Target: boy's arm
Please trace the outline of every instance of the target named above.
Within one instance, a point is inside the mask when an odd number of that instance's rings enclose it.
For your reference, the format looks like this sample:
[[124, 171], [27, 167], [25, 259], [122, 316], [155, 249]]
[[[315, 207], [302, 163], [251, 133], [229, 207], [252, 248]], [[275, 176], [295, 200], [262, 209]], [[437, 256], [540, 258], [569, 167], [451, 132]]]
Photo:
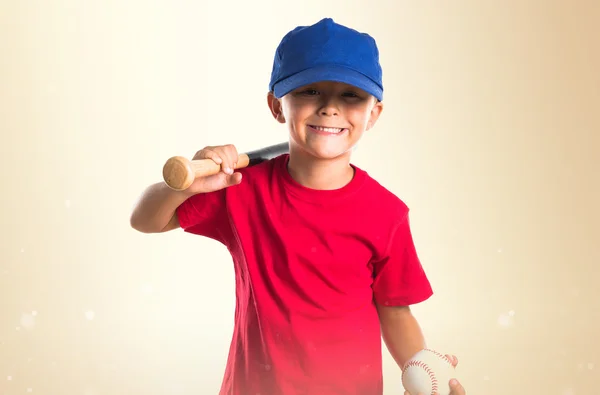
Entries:
[[377, 304], [378, 313], [382, 332], [382, 336], [387, 348], [397, 364], [402, 369], [407, 360], [419, 351], [426, 348], [425, 340], [421, 329], [409, 306], [385, 306]]
[[169, 231], [179, 227], [179, 222], [176, 213], [177, 207], [194, 194], [188, 191], [175, 191], [168, 187], [163, 181], [149, 186], [143, 193], [135, 206], [130, 218], [130, 223], [133, 228], [144, 233], [157, 233]]
[[402, 219], [393, 227], [388, 238], [388, 245], [385, 251], [374, 264], [374, 272], [375, 276], [373, 285], [374, 297], [377, 307], [383, 339], [390, 353], [398, 365], [402, 369], [407, 360], [426, 347], [424, 337], [420, 327], [412, 313], [410, 306], [424, 301], [430, 297], [433, 293], [431, 285], [420, 261], [412, 235], [408, 213], [408, 208], [404, 206], [404, 211], [399, 215]]
[[239, 184], [242, 178], [240, 173], [233, 171], [238, 158], [237, 149], [232, 145], [223, 145], [225, 146], [206, 147], [196, 153], [192, 160], [199, 159], [211, 159], [221, 166], [222, 172], [211, 176], [196, 178], [190, 187], [183, 191], [174, 191], [164, 182], [157, 183], [149, 186], [143, 193], [134, 208], [130, 218], [130, 225], [135, 229], [144, 233], [157, 233], [169, 231], [180, 227], [179, 220], [176, 213], [179, 206], [192, 196], [202, 193], [208, 193]]

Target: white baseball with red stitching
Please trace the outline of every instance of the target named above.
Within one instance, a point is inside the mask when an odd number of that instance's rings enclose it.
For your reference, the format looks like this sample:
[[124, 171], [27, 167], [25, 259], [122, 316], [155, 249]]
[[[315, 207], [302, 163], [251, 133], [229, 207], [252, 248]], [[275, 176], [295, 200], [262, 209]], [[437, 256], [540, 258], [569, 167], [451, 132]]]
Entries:
[[424, 349], [417, 353], [407, 361], [403, 368], [402, 379], [402, 383], [405, 389], [412, 395], [431, 395], [435, 393], [442, 395], [449, 395], [450, 391], [449, 382], [452, 378], [455, 378], [455, 370], [451, 362], [446, 356], [431, 349]]

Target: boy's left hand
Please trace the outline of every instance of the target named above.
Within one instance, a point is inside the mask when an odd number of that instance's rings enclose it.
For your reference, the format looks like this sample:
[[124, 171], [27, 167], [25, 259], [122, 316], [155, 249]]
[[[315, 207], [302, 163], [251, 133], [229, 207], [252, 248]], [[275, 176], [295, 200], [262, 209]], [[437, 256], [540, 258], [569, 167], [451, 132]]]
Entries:
[[[452, 379], [451, 381], [450, 379], [449, 385], [451, 390], [450, 395], [466, 395], [466, 392], [463, 386], [456, 379]], [[455, 368], [456, 367], [458, 363], [458, 359], [456, 356], [447, 354], [446, 355], [451, 362], [452, 360], [452, 364]], [[404, 395], [410, 395], [408, 391], [404, 391]], [[419, 395], [428, 395], [426, 394], [416, 394]]]

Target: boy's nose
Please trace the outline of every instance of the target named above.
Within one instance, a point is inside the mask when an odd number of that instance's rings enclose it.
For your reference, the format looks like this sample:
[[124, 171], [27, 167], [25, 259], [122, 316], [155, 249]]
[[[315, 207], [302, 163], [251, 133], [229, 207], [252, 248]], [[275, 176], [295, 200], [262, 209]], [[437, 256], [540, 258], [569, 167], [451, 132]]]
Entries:
[[332, 107], [324, 107], [321, 112], [322, 115], [329, 116], [334, 116], [338, 115], [338, 110]]
[[334, 99], [325, 99], [320, 111], [321, 115], [328, 116], [334, 116], [339, 114], [339, 110]]

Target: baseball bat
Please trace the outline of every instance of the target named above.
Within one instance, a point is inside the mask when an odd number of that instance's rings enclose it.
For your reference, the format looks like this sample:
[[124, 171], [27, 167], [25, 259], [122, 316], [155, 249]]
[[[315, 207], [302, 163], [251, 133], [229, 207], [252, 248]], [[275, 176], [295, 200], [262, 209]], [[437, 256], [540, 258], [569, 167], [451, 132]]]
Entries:
[[[211, 159], [190, 160], [181, 156], [175, 156], [168, 159], [163, 167], [163, 178], [165, 182], [171, 189], [179, 191], [185, 190], [193, 183], [196, 178], [217, 174], [221, 171], [221, 167]], [[289, 142], [282, 143], [239, 154], [236, 169], [252, 166], [280, 155], [289, 152]]]

